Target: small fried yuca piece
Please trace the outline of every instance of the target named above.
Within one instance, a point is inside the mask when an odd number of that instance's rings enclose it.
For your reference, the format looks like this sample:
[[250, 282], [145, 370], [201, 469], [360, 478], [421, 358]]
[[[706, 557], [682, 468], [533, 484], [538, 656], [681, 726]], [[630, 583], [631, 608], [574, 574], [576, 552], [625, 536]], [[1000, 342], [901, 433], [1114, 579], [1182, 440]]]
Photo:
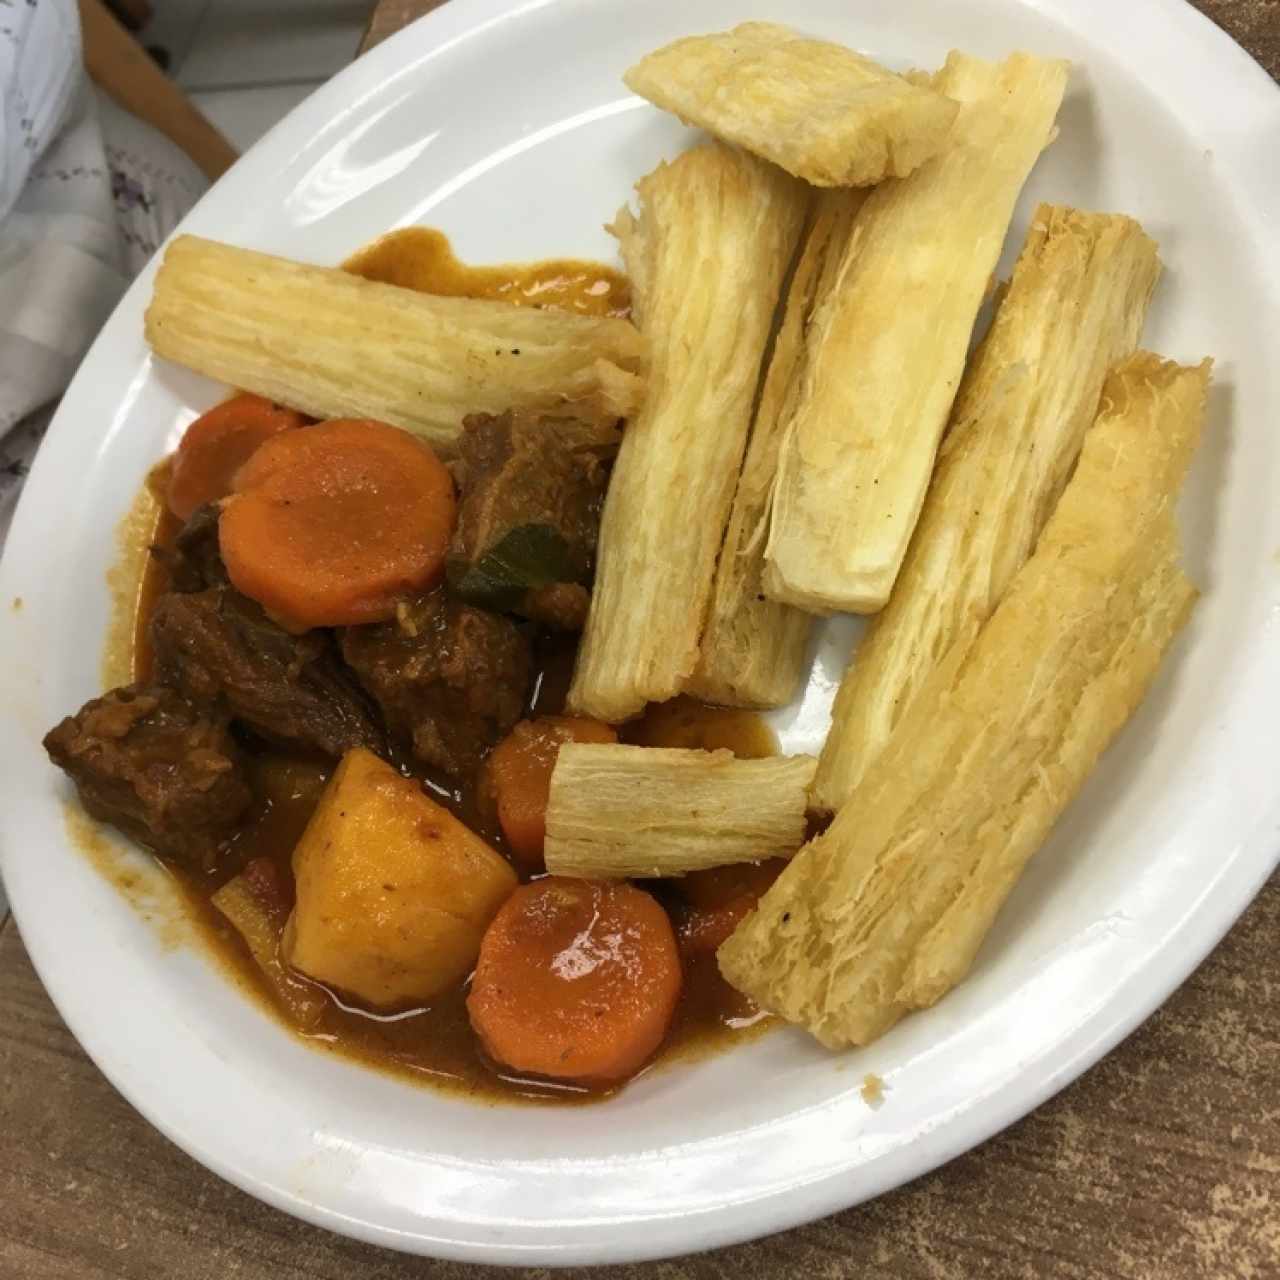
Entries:
[[1178, 566], [1172, 509], [1200, 432], [1210, 363], [1184, 368], [1140, 351], [1108, 378], [1098, 420], [1087, 436], [1076, 471], [1031, 556], [973, 642], [952, 647], [828, 831], [799, 852], [758, 906], [717, 953], [722, 971], [732, 984], [834, 1047], [873, 1041], [912, 1007], [932, 1002], [963, 977], [993, 917], [1019, 874], [1145, 693], [1169, 644], [1188, 616], [1196, 594]]
[[146, 315], [145, 336], [156, 353], [205, 375], [321, 418], [372, 418], [413, 432], [449, 452], [467, 414], [522, 409], [566, 414], [605, 425], [632, 414], [643, 395], [644, 342], [628, 321], [514, 307], [501, 302], [429, 295], [369, 281], [340, 270], [311, 266], [191, 236], [180, 236], [166, 250]]
[[768, 595], [814, 612], [876, 612], [887, 600], [919, 513], [938, 444], [962, 375], [970, 333], [1000, 252], [1020, 189], [1047, 141], [1067, 82], [1068, 64], [1017, 54], [996, 65], [953, 52], [933, 83], [962, 104], [949, 144], [937, 159], [902, 181], [884, 184], [870, 195], [858, 217], [832, 296], [816, 320], [802, 394], [780, 450], [764, 579]]
[[686, 691], [712, 704], [761, 708], [781, 706], [792, 700], [803, 674], [812, 616], [803, 611], [765, 597], [761, 583], [769, 501], [774, 480], [782, 429], [793, 410], [802, 384], [812, 322], [829, 294], [865, 192], [851, 188], [821, 193], [789, 291], [784, 318], [776, 338], [720, 555], [696, 670]]
[[614, 227], [632, 280], [638, 324], [650, 342], [650, 385], [642, 407], [625, 432], [604, 505], [594, 590], [569, 698], [571, 711], [613, 724], [638, 714], [647, 702], [674, 697], [693, 671], [719, 550], [742, 457], [774, 309], [808, 208], [808, 189], [773, 166], [718, 143], [709, 143], [664, 164], [639, 182], [640, 214], [621, 210]]
[[237, 930], [280, 1006], [295, 1027], [313, 1029], [322, 1016], [328, 1000], [323, 991], [301, 977], [285, 963], [280, 953], [281, 938], [289, 915], [287, 891], [279, 882], [283, 878], [276, 864], [266, 857], [250, 861], [246, 869], [221, 886], [210, 898], [210, 902]]
[[942, 93], [912, 83], [842, 45], [803, 37], [787, 27], [769, 23], [744, 23], [727, 32], [681, 39], [647, 56], [623, 76], [630, 89], [684, 120], [765, 158], [816, 186], [863, 186], [906, 175], [942, 150], [958, 107]]
[[561, 748], [552, 777], [546, 820], [545, 858], [551, 874], [587, 878], [670, 877], [706, 868], [790, 855], [804, 840], [807, 791], [817, 762], [807, 756], [737, 759], [731, 752], [566, 742]]
[[1134, 220], [1043, 204], [1037, 211], [1008, 289], [987, 335], [966, 372], [913, 539], [886, 608], [873, 620], [842, 680], [812, 797], [815, 809], [835, 813], [850, 796], [938, 661], [960, 637], [972, 634], [992, 613], [1015, 573], [1028, 556], [1063, 487], [1097, 408], [1107, 370], [1135, 351], [1159, 268], [1156, 246]]

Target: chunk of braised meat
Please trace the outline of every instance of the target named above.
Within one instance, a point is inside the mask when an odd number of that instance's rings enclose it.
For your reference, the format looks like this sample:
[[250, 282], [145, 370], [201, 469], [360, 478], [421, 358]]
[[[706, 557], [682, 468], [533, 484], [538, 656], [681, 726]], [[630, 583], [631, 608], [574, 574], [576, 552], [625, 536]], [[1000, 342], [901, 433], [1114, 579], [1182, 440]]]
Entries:
[[599, 517], [607, 479], [601, 440], [584, 436], [581, 423], [511, 411], [498, 416], [472, 415], [465, 419], [454, 474], [460, 490], [459, 512], [447, 562], [448, 584], [463, 599], [485, 608], [514, 613], [566, 630], [580, 630], [585, 621], [599, 530]]
[[522, 713], [533, 667], [528, 641], [511, 619], [456, 601], [438, 590], [401, 607], [397, 618], [389, 622], [344, 629], [341, 641], [344, 658], [379, 705], [391, 729], [404, 737], [419, 760], [461, 778], [471, 774], [491, 747], [512, 728]]
[[43, 743], [52, 761], [72, 777], [84, 807], [92, 816], [115, 826], [148, 847], [199, 870], [210, 870], [253, 798], [242, 753], [229, 732], [226, 719], [197, 708], [166, 687], [137, 685], [120, 688], [88, 702], [77, 714], [66, 718], [46, 735]]
[[219, 508], [212, 504], [206, 504], [195, 511], [175, 537], [171, 549], [163, 553], [169, 572], [170, 584], [173, 590], [186, 593], [197, 592], [213, 587], [228, 585], [229, 579], [220, 552], [218, 538]]
[[195, 702], [225, 707], [231, 717], [270, 743], [339, 757], [352, 746], [365, 746], [376, 752], [385, 751], [385, 734], [372, 705], [341, 663], [332, 634], [322, 630], [293, 635], [269, 619], [259, 606], [230, 588], [216, 587], [193, 593], [168, 592], [157, 601], [149, 626], [156, 676]]

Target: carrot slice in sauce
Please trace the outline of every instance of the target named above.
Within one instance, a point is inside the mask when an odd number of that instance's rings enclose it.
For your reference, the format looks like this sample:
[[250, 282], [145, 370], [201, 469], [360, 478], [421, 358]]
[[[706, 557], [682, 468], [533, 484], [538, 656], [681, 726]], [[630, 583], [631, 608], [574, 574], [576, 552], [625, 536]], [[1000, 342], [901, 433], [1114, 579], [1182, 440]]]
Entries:
[[766, 892], [788, 864], [788, 858], [770, 858], [757, 862], [747, 862], [689, 872], [676, 883], [682, 895], [693, 907], [711, 909], [726, 905], [742, 896], [758, 899]]
[[187, 429], [172, 461], [167, 492], [168, 506], [174, 515], [185, 522], [201, 505], [218, 500], [230, 494], [237, 471], [261, 445], [279, 433], [303, 426], [306, 420], [303, 415], [255, 395], [242, 393], [216, 406], [195, 420]]
[[617, 1082], [635, 1073], [656, 1052], [671, 1024], [682, 985], [681, 961], [667, 914], [652, 896], [628, 884], [549, 877], [520, 887], [503, 905], [485, 934], [467, 1005], [472, 1025], [489, 1055], [500, 1064], [519, 1072], [595, 1084]]
[[371, 420], [335, 420], [274, 437], [257, 450], [235, 475], [235, 493], [223, 510], [219, 524], [220, 549], [233, 585], [293, 628], [350, 625], [384, 620], [392, 616], [399, 598], [432, 585], [441, 575], [457, 511], [453, 483], [447, 469], [430, 448], [399, 428]]
[[550, 716], [518, 723], [507, 737], [493, 750], [486, 763], [485, 786], [495, 800], [498, 819], [513, 857], [526, 870], [543, 870], [543, 854], [550, 781], [560, 748], [565, 742], [616, 743], [618, 734], [612, 727], [594, 720], [564, 716]]
[[745, 895], [718, 907], [691, 909], [680, 915], [676, 928], [680, 951], [685, 958], [691, 960], [697, 957], [712, 954], [724, 943], [742, 921], [755, 907], [758, 899]]
[[715, 952], [752, 910], [787, 864], [787, 859], [776, 858], [754, 863], [746, 863], [691, 872], [678, 882], [679, 890], [688, 905], [677, 911], [676, 931], [682, 955], [690, 959]]

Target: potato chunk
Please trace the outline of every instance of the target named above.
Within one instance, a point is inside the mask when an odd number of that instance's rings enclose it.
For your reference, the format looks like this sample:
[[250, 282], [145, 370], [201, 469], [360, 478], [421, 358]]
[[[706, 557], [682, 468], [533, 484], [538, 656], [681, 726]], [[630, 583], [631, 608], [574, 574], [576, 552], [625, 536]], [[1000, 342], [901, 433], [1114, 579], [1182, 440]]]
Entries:
[[347, 752], [292, 855], [298, 899], [285, 935], [285, 956], [296, 969], [371, 1006], [386, 1007], [429, 998], [465, 976], [475, 963], [484, 930], [517, 883], [513, 870], [497, 853], [419, 787], [365, 748]]

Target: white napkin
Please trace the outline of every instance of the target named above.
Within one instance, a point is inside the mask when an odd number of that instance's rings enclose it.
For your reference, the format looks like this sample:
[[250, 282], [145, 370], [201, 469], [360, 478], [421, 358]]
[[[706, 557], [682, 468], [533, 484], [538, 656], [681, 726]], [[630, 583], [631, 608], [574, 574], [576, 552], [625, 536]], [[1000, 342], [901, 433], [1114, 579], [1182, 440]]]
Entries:
[[27, 0], [0, 5], [0, 547], [20, 488], [56, 400], [128, 283], [208, 185], [198, 169], [177, 147], [94, 90], [84, 73], [75, 0]]

